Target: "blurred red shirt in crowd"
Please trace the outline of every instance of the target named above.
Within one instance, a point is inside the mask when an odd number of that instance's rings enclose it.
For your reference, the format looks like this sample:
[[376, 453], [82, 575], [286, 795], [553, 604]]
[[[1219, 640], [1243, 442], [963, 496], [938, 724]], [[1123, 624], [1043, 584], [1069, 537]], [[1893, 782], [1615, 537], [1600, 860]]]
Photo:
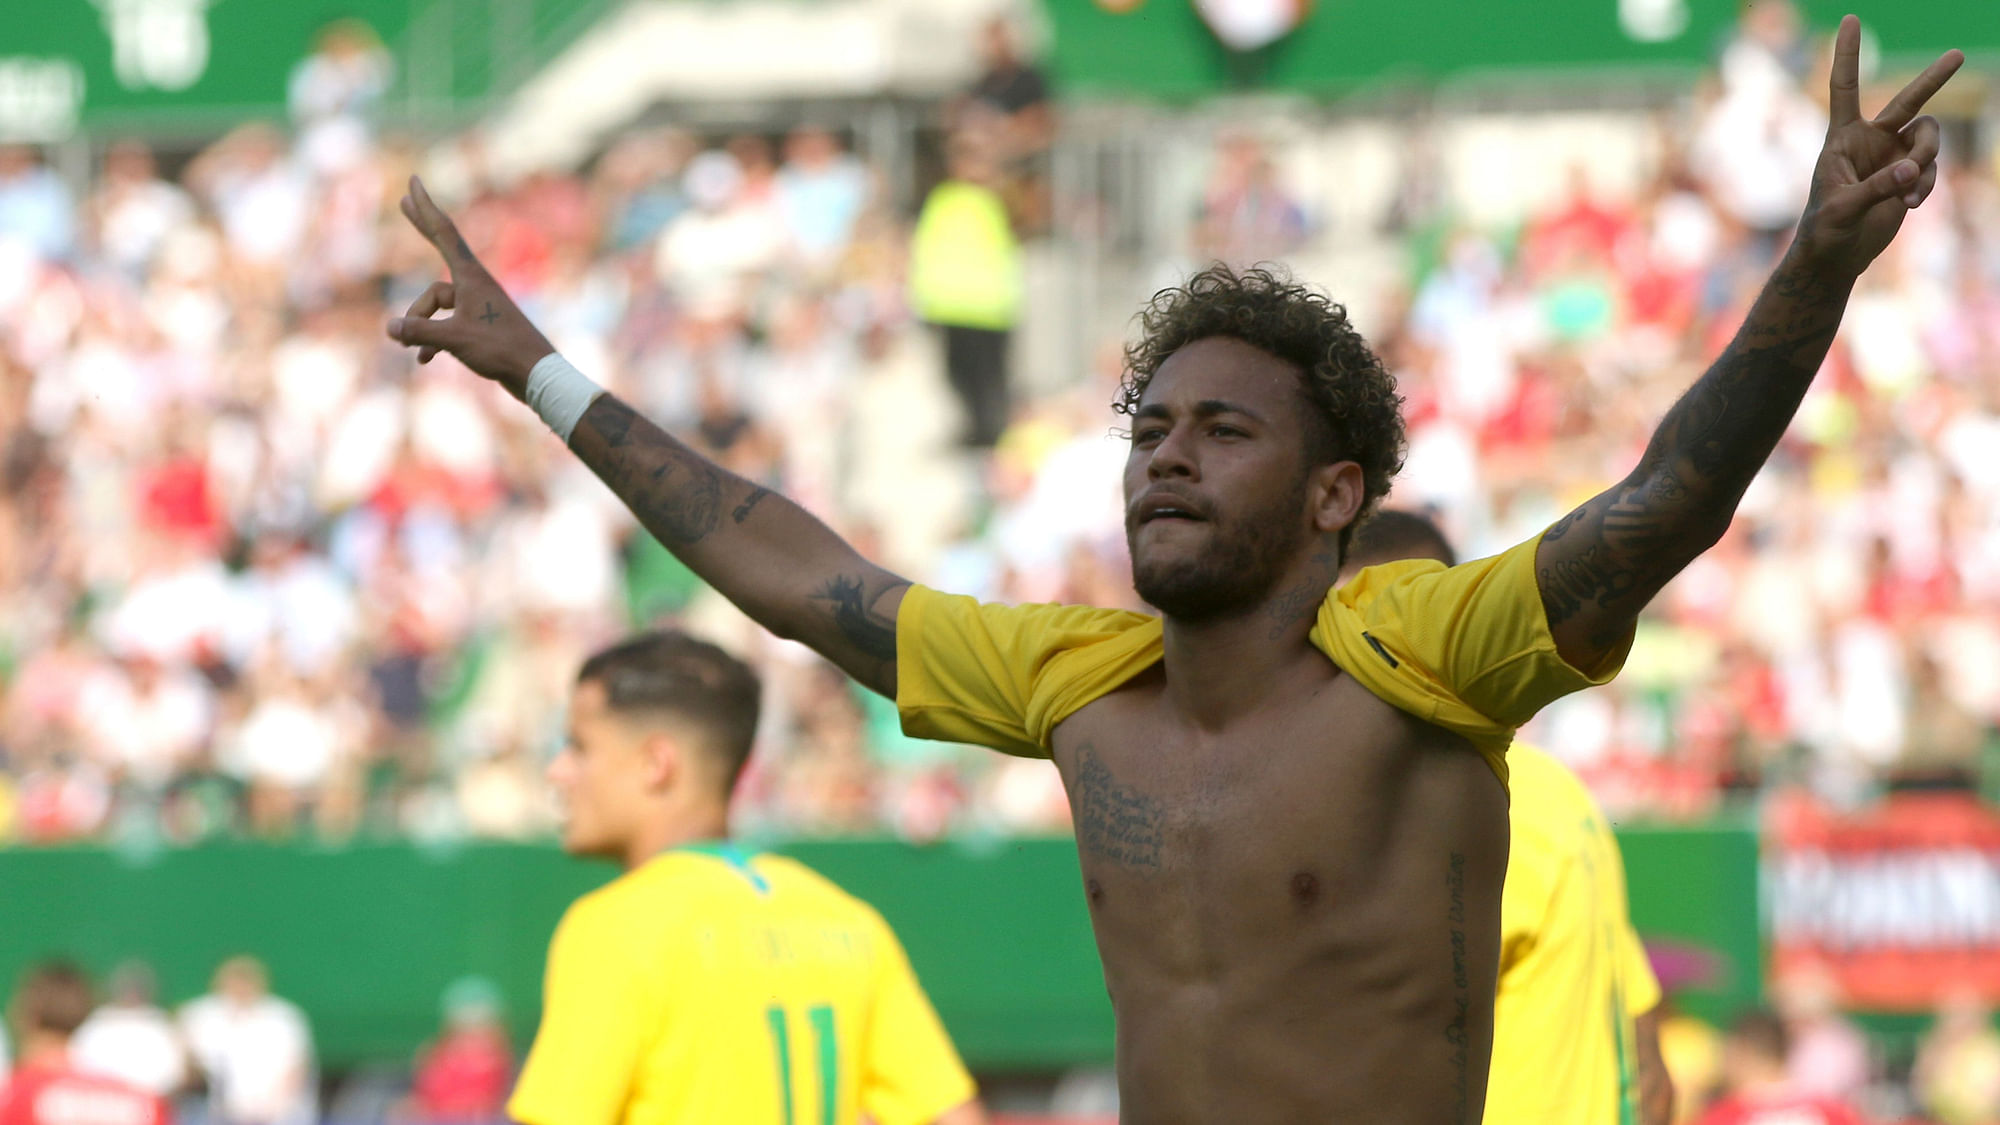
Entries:
[[447, 1031], [421, 1057], [414, 1077], [413, 1092], [420, 1118], [424, 1122], [490, 1122], [504, 1119], [504, 1104], [511, 1086], [511, 1051], [504, 1033], [496, 1025], [462, 1027]]
[[118, 1080], [81, 1073], [71, 1066], [66, 1056], [55, 1056], [24, 1065], [0, 1089], [0, 1125], [170, 1125], [171, 1115], [165, 1100]]
[[1774, 1097], [1762, 1098], [1738, 1095], [1726, 1098], [1712, 1107], [1700, 1120], [1700, 1125], [1866, 1125], [1866, 1120], [1853, 1110], [1834, 1100], [1810, 1095], [1781, 1094]]

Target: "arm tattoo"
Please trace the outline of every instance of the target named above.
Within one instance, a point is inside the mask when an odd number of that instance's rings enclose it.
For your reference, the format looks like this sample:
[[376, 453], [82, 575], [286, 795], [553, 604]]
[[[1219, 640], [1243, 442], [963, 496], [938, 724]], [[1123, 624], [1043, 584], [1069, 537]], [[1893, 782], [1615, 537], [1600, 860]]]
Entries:
[[830, 603], [833, 621], [841, 636], [863, 654], [881, 661], [892, 662], [897, 658], [895, 619], [874, 612], [871, 605], [883, 595], [895, 589], [908, 586], [908, 582], [896, 581], [870, 598], [865, 595], [863, 578], [859, 575], [838, 575], [828, 581], [816, 598]]
[[1078, 750], [1076, 773], [1071, 789], [1071, 802], [1079, 850], [1129, 868], [1159, 869], [1165, 830], [1165, 814], [1162, 802], [1118, 781], [1095, 751], [1092, 743], [1084, 743]]
[[585, 412], [584, 423], [594, 426], [613, 455], [598, 471], [646, 526], [670, 546], [689, 546], [702, 540], [716, 528], [720, 518], [722, 472], [690, 450], [638, 416], [631, 408], [612, 395], [601, 395]]
[[1551, 627], [1587, 613], [1595, 614], [1588, 641], [1605, 648], [1622, 638], [1632, 618], [1661, 587], [1726, 531], [1738, 501], [1781, 438], [1833, 341], [1850, 287], [1787, 259], [1773, 276], [1729, 347], [1662, 419], [1638, 468], [1626, 479], [1559, 520], [1543, 536], [1537, 578]]
[[754, 488], [742, 502], [733, 510], [732, 517], [735, 523], [742, 524], [749, 516], [751, 512], [759, 502], [771, 494], [769, 489], [759, 486]]
[[1470, 1082], [1468, 1072], [1470, 1037], [1470, 986], [1466, 932], [1465, 887], [1465, 856], [1458, 852], [1450, 852], [1447, 873], [1449, 937], [1452, 979], [1452, 1012], [1445, 1027], [1445, 1038], [1449, 1048], [1452, 1066], [1451, 1081], [1455, 1108], [1454, 1121], [1465, 1123], [1470, 1101]]

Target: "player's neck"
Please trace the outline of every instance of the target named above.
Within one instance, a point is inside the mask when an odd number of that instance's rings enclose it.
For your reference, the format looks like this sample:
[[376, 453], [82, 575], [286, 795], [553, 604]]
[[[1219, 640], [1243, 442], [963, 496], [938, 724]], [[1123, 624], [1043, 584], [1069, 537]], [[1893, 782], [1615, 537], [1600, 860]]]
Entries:
[[626, 870], [633, 870], [666, 851], [696, 843], [725, 840], [728, 836], [727, 806], [707, 802], [699, 805], [691, 805], [655, 817], [644, 824], [625, 850], [623, 865]]
[[1176, 710], [1199, 728], [1214, 730], [1258, 709], [1272, 693], [1283, 690], [1297, 671], [1310, 666], [1317, 655], [1307, 642], [1313, 615], [1287, 611], [1282, 596], [1276, 596], [1241, 613], [1193, 622], [1168, 617], [1163, 624], [1164, 666], [1168, 698]]

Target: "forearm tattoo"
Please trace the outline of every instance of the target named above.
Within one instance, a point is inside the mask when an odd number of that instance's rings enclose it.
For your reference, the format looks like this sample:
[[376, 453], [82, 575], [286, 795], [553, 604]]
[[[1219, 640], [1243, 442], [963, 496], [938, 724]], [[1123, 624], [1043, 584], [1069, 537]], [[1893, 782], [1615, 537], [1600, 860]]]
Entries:
[[649, 422], [611, 394], [598, 397], [587, 410], [579, 426], [590, 427], [603, 440], [607, 455], [601, 464], [592, 466], [641, 520], [643, 524], [669, 546], [689, 546], [699, 542], [715, 530], [721, 516], [723, 475], [720, 470]]
[[1622, 636], [1631, 618], [1661, 587], [1726, 531], [1739, 499], [1779, 441], [1822, 362], [1838, 328], [1849, 288], [1787, 259], [1771, 279], [1728, 349], [1662, 419], [1638, 468], [1622, 482], [1564, 518], [1544, 533], [1539, 582], [1549, 623], [1554, 626], [1592, 609], [1605, 613], [1605, 623], [1591, 642], [1608, 646]]

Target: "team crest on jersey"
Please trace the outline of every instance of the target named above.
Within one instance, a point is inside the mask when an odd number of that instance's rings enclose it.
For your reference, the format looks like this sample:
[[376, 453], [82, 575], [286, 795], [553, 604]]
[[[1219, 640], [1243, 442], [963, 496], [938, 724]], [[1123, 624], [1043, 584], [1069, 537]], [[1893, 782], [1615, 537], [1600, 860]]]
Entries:
[[1278, 41], [1298, 27], [1310, 11], [1312, 0], [1193, 0], [1196, 10], [1221, 42], [1235, 51], [1253, 51]]

